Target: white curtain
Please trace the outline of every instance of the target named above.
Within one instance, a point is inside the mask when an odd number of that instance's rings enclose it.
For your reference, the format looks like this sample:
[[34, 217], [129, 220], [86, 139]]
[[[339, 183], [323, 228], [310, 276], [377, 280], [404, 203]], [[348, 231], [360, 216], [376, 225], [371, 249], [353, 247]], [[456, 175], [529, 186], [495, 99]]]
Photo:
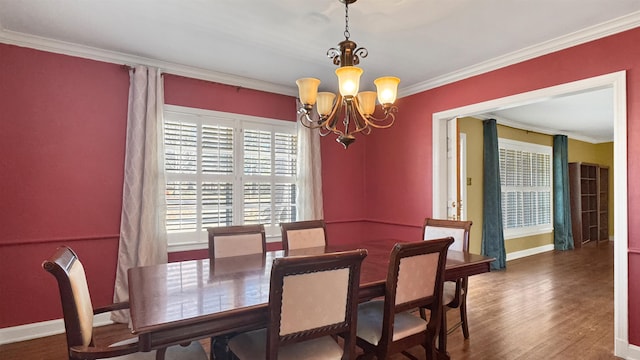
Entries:
[[320, 137], [318, 129], [312, 130], [302, 125], [298, 121], [297, 125], [298, 147], [297, 151], [298, 191], [298, 199], [297, 218], [299, 221], [304, 220], [314, 220], [323, 219], [323, 208], [322, 189], [321, 166]]
[[[128, 287], [127, 270], [132, 267], [167, 263], [167, 239], [165, 225], [166, 204], [164, 194], [165, 186], [163, 136], [162, 118], [164, 97], [162, 77], [159, 69], [142, 66], [137, 66], [130, 71], [130, 81], [127, 128], [123, 196], [117, 269], [114, 294], [114, 302], [128, 301]], [[127, 323], [129, 319], [128, 311], [117, 311], [111, 315], [113, 321]]]

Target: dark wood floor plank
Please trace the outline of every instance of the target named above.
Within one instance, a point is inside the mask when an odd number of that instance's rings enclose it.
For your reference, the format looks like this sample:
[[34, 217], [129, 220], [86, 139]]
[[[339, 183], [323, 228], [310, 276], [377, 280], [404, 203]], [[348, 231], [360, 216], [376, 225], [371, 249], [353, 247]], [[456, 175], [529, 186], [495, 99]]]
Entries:
[[[617, 359], [613, 354], [614, 342], [613, 315], [613, 243], [601, 245], [588, 245], [579, 250], [560, 252], [549, 252], [507, 262], [507, 270], [470, 277], [468, 307], [470, 338], [465, 341], [459, 329], [449, 336], [449, 351], [452, 359], [468, 360], [497, 359], [531, 360], [550, 359], [602, 360]], [[67, 360], [64, 334], [39, 339], [0, 346], [0, 359], [28, 359]], [[419, 359], [425, 358], [423, 349], [416, 347], [408, 351]], [[449, 311], [450, 323], [454, 323], [458, 311]], [[402, 355], [395, 355], [391, 359], [396, 360], [405, 359]], [[108, 334], [110, 326], [97, 330]], [[208, 340], [202, 340], [203, 344], [208, 351]]]

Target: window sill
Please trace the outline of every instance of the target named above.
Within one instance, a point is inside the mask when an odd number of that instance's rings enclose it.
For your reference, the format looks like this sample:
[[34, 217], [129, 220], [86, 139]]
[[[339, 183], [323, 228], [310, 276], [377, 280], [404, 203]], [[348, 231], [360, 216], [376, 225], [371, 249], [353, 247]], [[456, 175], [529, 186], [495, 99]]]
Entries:
[[515, 231], [511, 233], [505, 232], [504, 237], [505, 241], [508, 240], [520, 239], [521, 238], [539, 235], [550, 234], [554, 233], [553, 232], [553, 228], [546, 228], [542, 229], [535, 229], [523, 230]]

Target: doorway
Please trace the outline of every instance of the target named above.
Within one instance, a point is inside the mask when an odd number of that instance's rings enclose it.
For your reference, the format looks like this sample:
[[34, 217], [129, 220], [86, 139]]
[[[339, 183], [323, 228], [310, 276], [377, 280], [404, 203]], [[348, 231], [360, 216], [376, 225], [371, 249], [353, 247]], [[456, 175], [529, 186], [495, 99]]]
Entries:
[[453, 117], [474, 116], [502, 109], [519, 106], [556, 97], [605, 88], [613, 88], [614, 138], [614, 231], [615, 238], [614, 247], [614, 319], [615, 355], [623, 357], [628, 347], [628, 262], [626, 254], [628, 242], [627, 217], [627, 126], [626, 103], [626, 71], [613, 73], [501, 98], [447, 110], [434, 114], [432, 119], [433, 177], [432, 181], [433, 217], [447, 217], [447, 199], [443, 198], [447, 193], [447, 172], [445, 167], [447, 163], [447, 121]]

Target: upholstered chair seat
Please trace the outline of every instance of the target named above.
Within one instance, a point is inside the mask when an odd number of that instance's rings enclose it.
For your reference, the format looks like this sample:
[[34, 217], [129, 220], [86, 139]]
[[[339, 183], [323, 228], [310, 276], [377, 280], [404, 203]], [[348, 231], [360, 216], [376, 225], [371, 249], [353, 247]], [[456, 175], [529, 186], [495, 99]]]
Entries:
[[[384, 300], [374, 300], [361, 304], [358, 308], [358, 315], [357, 336], [369, 343], [377, 346], [381, 338], [383, 324], [384, 304]], [[393, 329], [392, 342], [418, 333], [426, 331], [428, 322], [420, 317], [408, 312], [403, 312], [395, 315]]]
[[[413, 346], [421, 345], [425, 348], [427, 360], [436, 359], [435, 341], [441, 321], [444, 272], [447, 250], [454, 238], [449, 237], [430, 241], [396, 244], [390, 256], [384, 300], [374, 300], [358, 305], [357, 342], [364, 353], [358, 358], [369, 359], [374, 356], [378, 359], [386, 359], [392, 354], [402, 352]], [[414, 315], [413, 310], [426, 307], [431, 309], [428, 319]]]
[[443, 304], [450, 304], [456, 297], [456, 282], [452, 281], [445, 281], [443, 285]]

